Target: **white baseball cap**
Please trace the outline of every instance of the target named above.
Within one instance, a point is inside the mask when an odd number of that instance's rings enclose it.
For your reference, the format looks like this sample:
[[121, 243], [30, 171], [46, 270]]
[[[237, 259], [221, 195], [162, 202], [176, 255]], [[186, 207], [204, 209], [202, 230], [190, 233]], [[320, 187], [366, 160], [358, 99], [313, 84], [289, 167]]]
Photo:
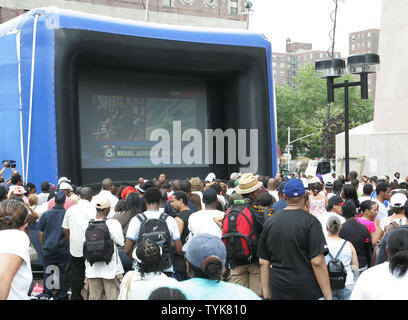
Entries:
[[400, 208], [404, 206], [407, 200], [407, 198], [404, 194], [400, 193], [393, 194], [390, 200], [390, 204], [392, 208], [393, 207]]

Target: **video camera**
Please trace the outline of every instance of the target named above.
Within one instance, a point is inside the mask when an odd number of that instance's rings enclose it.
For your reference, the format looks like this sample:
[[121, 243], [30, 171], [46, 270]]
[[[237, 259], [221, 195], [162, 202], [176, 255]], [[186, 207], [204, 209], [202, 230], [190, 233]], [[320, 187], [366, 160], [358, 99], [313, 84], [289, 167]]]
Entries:
[[16, 161], [14, 160], [3, 160], [3, 166], [7, 168], [16, 168]]

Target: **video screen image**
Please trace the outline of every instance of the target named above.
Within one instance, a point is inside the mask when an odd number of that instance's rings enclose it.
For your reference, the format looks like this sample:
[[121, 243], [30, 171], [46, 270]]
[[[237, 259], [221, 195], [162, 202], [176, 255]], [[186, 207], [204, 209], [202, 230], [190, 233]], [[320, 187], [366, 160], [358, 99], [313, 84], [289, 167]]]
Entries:
[[[188, 166], [182, 162], [173, 161], [173, 132], [175, 124], [181, 124], [181, 133], [188, 129], [198, 129], [202, 134], [207, 127], [206, 83], [199, 80], [169, 77], [138, 76], [118, 81], [116, 77], [99, 78], [85, 77], [79, 81], [79, 101], [81, 156], [82, 168], [128, 168], [157, 166], [157, 158], [168, 156], [163, 154], [155, 155], [151, 154], [152, 148], [159, 143], [150, 139], [153, 131], [157, 129], [168, 132], [170, 138], [169, 151], [170, 163], [163, 163], [163, 167]], [[185, 145], [190, 142], [181, 142], [181, 148]], [[206, 166], [202, 163], [196, 163], [195, 166]]]

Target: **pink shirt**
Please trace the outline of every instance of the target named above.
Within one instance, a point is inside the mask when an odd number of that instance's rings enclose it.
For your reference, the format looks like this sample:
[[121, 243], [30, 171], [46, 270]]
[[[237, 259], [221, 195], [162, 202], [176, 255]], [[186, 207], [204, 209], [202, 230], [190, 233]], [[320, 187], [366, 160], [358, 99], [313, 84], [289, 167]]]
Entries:
[[[67, 196], [64, 205], [65, 210], [66, 210], [75, 204], [74, 200], [73, 200], [68, 197]], [[48, 210], [51, 210], [55, 205], [55, 200], [53, 197], [48, 203]]]
[[361, 223], [365, 225], [370, 233], [374, 232], [375, 230], [376, 232], [376, 226], [374, 222], [366, 219], [357, 218], [356, 220]]

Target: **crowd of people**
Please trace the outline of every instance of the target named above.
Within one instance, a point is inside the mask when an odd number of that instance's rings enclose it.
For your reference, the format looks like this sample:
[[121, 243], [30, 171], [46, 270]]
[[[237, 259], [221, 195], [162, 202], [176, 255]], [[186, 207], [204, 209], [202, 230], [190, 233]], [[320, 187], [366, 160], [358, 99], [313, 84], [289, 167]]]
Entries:
[[[214, 173], [210, 173], [203, 179], [199, 177], [170, 180], [163, 174], [148, 180], [141, 177], [136, 185], [125, 182], [119, 184], [108, 178], [102, 179], [100, 191], [87, 186], [76, 186], [66, 177], [61, 177], [55, 187], [46, 181], [40, 184], [41, 192], [31, 183], [24, 184], [20, 174], [12, 169], [11, 178], [0, 184], [0, 299], [81, 300], [153, 300], [157, 299], [200, 300], [249, 300], [386, 299], [407, 299], [408, 237], [408, 182], [400, 180], [399, 173], [392, 178], [359, 176], [354, 170], [348, 175], [326, 180], [320, 175], [306, 177], [291, 175], [284, 178], [279, 172], [275, 177], [233, 172], [227, 180], [217, 179]], [[34, 288], [32, 266], [39, 265], [43, 274], [41, 283]]]

